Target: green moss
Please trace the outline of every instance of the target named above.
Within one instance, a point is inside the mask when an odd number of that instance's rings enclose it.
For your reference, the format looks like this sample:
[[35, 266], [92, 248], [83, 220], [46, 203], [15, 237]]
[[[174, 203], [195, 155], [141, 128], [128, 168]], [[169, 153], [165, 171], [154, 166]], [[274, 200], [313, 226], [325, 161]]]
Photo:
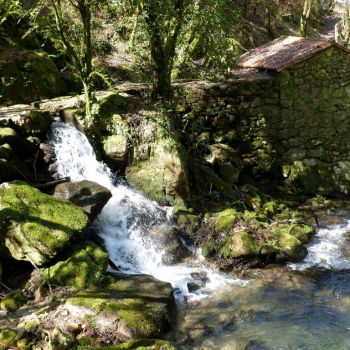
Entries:
[[93, 243], [87, 242], [88, 243], [79, 244], [69, 250], [73, 251], [73, 253], [67, 260], [59, 262], [53, 266], [48, 268], [43, 271], [44, 275], [46, 276], [50, 283], [69, 286], [80, 289], [81, 288], [100, 285], [104, 279], [104, 274], [107, 270], [109, 258], [108, 254], [99, 247]]
[[230, 230], [233, 226], [236, 220], [237, 220], [238, 214], [235, 209], [228, 209], [224, 211], [218, 214], [218, 215], [215, 222], [215, 229], [221, 232]]
[[273, 216], [277, 211], [278, 210], [278, 206], [277, 203], [273, 202], [274, 201], [270, 201], [264, 204], [262, 209], [265, 215], [269, 217]]
[[38, 327], [40, 323], [39, 320], [35, 319], [32, 320], [28, 321], [27, 321], [24, 326], [25, 330], [29, 331], [33, 331], [36, 327]]
[[249, 256], [253, 255], [257, 255], [259, 251], [257, 242], [253, 239], [249, 233], [244, 231], [235, 233], [233, 236], [228, 237], [224, 245], [220, 250], [220, 255], [226, 258], [236, 258]]
[[145, 194], [149, 198], [157, 202], [161, 205], [166, 205], [173, 204], [174, 200], [166, 195], [166, 186], [164, 178], [164, 175], [162, 171], [155, 171], [155, 164], [151, 162], [141, 162], [141, 163], [132, 165], [127, 168], [126, 177], [130, 185]]
[[13, 142], [17, 140], [18, 136], [16, 132], [11, 128], [6, 127], [4, 128], [0, 128], [0, 145], [3, 144]]
[[316, 233], [315, 232], [314, 228], [310, 226], [301, 224], [294, 224], [290, 226], [289, 230], [289, 234], [295, 237], [302, 242], [305, 243], [309, 242], [312, 234]]
[[182, 207], [174, 207], [173, 211], [173, 215], [177, 223], [177, 225], [191, 235], [195, 233], [199, 226], [200, 222], [198, 215], [194, 215], [192, 211], [192, 210]]
[[15, 291], [10, 293], [3, 298], [0, 302], [0, 306], [1, 310], [9, 312], [11, 312], [15, 311], [25, 304], [26, 300], [25, 296], [21, 290], [17, 290]]
[[109, 314], [117, 314], [126, 324], [130, 328], [135, 329], [138, 337], [149, 337], [158, 334], [164, 320], [164, 314], [166, 306], [162, 303], [150, 303], [140, 298], [127, 298], [129, 297], [117, 298], [116, 290], [99, 290], [82, 292], [69, 299], [68, 303], [75, 305], [82, 306], [91, 309], [95, 312]]
[[159, 281], [150, 276], [131, 276], [117, 279], [112, 277], [109, 285], [102, 289], [91, 289], [77, 293], [76, 295], [68, 299], [66, 303], [85, 307], [106, 317], [111, 317], [120, 318], [134, 333], [136, 337], [143, 337], [147, 338], [158, 335], [163, 332], [169, 330], [170, 318], [170, 312], [169, 308], [174, 302], [171, 285], [167, 283]]
[[0, 231], [4, 236], [5, 244], [12, 256], [19, 260], [26, 260], [38, 265], [42, 265], [54, 257], [61, 250], [80, 235], [88, 225], [88, 219], [82, 209], [66, 201], [63, 201], [42, 193], [38, 190], [21, 181], [16, 181], [6, 185], [0, 186], [0, 204], [2, 209], [0, 212]]
[[280, 247], [280, 251], [279, 255], [281, 260], [292, 261], [297, 261], [301, 259], [305, 256], [307, 251], [305, 247], [301, 241], [297, 238], [288, 233], [288, 228], [283, 228], [274, 233], [275, 240], [276, 239]]
[[109, 117], [120, 112], [124, 110], [127, 105], [127, 99], [124, 97], [116, 93], [111, 93], [104, 97], [99, 101], [98, 113], [100, 117]]
[[[2, 329], [4, 330], [0, 330], [0, 349], [4, 349], [4, 350], [8, 349], [8, 346], [5, 346], [8, 345], [15, 345], [16, 336], [16, 332], [14, 330], [8, 329]], [[7, 344], [5, 345], [4, 345], [2, 344]]]

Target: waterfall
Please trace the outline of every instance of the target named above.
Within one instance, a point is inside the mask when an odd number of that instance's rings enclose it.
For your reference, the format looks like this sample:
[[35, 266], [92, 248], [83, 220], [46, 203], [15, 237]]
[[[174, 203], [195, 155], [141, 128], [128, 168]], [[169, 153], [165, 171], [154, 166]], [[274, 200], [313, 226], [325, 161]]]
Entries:
[[[95, 154], [85, 135], [74, 128], [62, 123], [54, 123], [48, 142], [53, 145], [55, 150], [59, 176], [69, 176], [74, 183], [83, 180], [93, 181], [108, 188], [112, 192], [112, 197], [94, 223], [95, 229], [105, 242], [105, 246], [111, 258], [121, 272], [131, 274], [147, 273], [161, 280], [170, 282], [177, 291], [179, 296], [190, 296], [194, 298], [199, 298], [220, 287], [234, 283], [247, 283], [239, 279], [233, 279], [207, 268], [203, 264], [203, 260], [197, 251], [193, 256], [190, 263], [171, 266], [163, 265], [164, 247], [154, 242], [149, 233], [153, 228], [172, 225], [169, 210], [160, 206], [124, 184], [118, 182], [106, 165], [101, 162], [97, 161]], [[208, 281], [205, 287], [195, 293], [189, 293], [187, 284], [194, 281], [192, 275], [196, 272], [206, 273]]]
[[347, 234], [350, 230], [350, 221], [347, 221], [340, 225], [333, 225], [323, 228], [318, 229], [316, 234], [312, 241], [308, 245], [308, 254], [302, 263], [289, 264], [290, 267], [297, 270], [304, 270], [311, 267], [317, 267], [336, 270], [349, 269], [350, 265], [349, 257], [344, 254], [344, 248], [346, 244]]

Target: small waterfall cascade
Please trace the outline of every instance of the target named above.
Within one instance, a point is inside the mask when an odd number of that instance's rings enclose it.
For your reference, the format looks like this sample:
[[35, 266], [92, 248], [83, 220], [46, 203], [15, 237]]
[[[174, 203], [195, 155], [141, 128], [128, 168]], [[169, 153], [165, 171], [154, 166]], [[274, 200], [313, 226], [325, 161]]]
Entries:
[[[94, 223], [95, 229], [103, 239], [107, 250], [111, 258], [121, 272], [131, 274], [149, 274], [161, 280], [170, 282], [177, 292], [179, 300], [184, 296], [194, 299], [200, 298], [219, 287], [235, 283], [247, 283], [239, 279], [233, 279], [205, 267], [199, 253], [195, 250], [190, 263], [169, 266], [163, 263], [164, 248], [154, 242], [149, 233], [153, 229], [171, 224], [171, 214], [168, 209], [160, 206], [155, 202], [149, 200], [139, 193], [127, 186], [118, 182], [106, 165], [98, 161], [94, 152], [85, 135], [74, 128], [62, 123], [54, 123], [48, 142], [53, 145], [55, 150], [59, 176], [69, 176], [73, 182], [88, 180], [96, 182], [110, 190], [112, 197]], [[205, 287], [194, 293], [188, 291], [188, 283], [193, 281], [192, 274], [198, 272], [205, 273], [208, 280]]]
[[350, 232], [350, 219], [342, 224], [338, 225], [333, 225], [318, 229], [316, 234], [312, 241], [308, 245], [308, 254], [303, 262], [288, 265], [293, 269], [298, 270], [304, 270], [313, 267], [337, 270], [350, 269], [350, 257], [345, 254], [344, 249], [346, 245], [348, 236], [347, 234]]

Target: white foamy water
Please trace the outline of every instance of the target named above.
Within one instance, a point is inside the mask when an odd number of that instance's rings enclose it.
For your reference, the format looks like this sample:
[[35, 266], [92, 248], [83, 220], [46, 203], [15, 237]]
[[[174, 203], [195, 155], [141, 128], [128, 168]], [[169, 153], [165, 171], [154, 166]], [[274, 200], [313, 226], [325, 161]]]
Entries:
[[350, 220], [340, 225], [334, 225], [324, 228], [319, 229], [316, 234], [311, 243], [307, 246], [308, 250], [308, 254], [303, 262], [295, 264], [289, 264], [290, 267], [297, 270], [304, 270], [311, 267], [320, 267], [339, 270], [344, 269], [350, 269], [350, 262], [342, 250], [346, 242], [346, 235], [350, 230]]
[[[238, 279], [229, 278], [225, 275], [204, 267], [198, 252], [193, 255], [191, 265], [180, 264], [169, 266], [163, 264], [162, 259], [165, 253], [163, 248], [150, 237], [150, 231], [163, 226], [172, 225], [168, 210], [149, 200], [139, 193], [122, 184], [115, 184], [112, 174], [106, 165], [101, 162], [97, 161], [95, 154], [85, 135], [74, 128], [62, 123], [54, 123], [49, 142], [54, 146], [57, 159], [59, 176], [69, 176], [73, 182], [88, 180], [96, 182], [108, 188], [112, 192], [112, 197], [96, 220], [94, 225], [100, 235], [104, 240], [106, 248], [111, 258], [121, 272], [133, 274], [143, 273], [152, 275], [157, 278], [171, 283], [173, 287], [178, 289], [180, 296], [189, 296], [195, 299], [209, 294], [211, 290], [215, 290], [236, 283], [244, 284], [248, 282]], [[187, 283], [194, 281], [190, 274], [194, 272], [205, 272], [209, 280], [204, 288], [197, 292], [192, 294], [188, 292]]]

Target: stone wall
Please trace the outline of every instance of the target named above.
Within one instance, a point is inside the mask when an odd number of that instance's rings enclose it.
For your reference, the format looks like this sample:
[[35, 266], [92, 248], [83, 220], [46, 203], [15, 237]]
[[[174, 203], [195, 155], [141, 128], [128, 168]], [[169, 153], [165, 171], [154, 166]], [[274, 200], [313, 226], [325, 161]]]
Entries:
[[[191, 142], [196, 144], [204, 159], [209, 162], [221, 156], [212, 151], [225, 144], [241, 156], [242, 164], [239, 171], [253, 176], [257, 179], [270, 177], [283, 179], [290, 184], [302, 188], [305, 192], [346, 193], [350, 183], [350, 119], [348, 115], [350, 108], [350, 55], [338, 47], [334, 46], [280, 73], [272, 72], [246, 71], [236, 79], [219, 83], [197, 82], [179, 84], [175, 86], [175, 95], [178, 113], [182, 116], [184, 130]], [[229, 159], [220, 159], [216, 164], [216, 172], [224, 164], [229, 163]], [[237, 161], [231, 163], [237, 167]]]

